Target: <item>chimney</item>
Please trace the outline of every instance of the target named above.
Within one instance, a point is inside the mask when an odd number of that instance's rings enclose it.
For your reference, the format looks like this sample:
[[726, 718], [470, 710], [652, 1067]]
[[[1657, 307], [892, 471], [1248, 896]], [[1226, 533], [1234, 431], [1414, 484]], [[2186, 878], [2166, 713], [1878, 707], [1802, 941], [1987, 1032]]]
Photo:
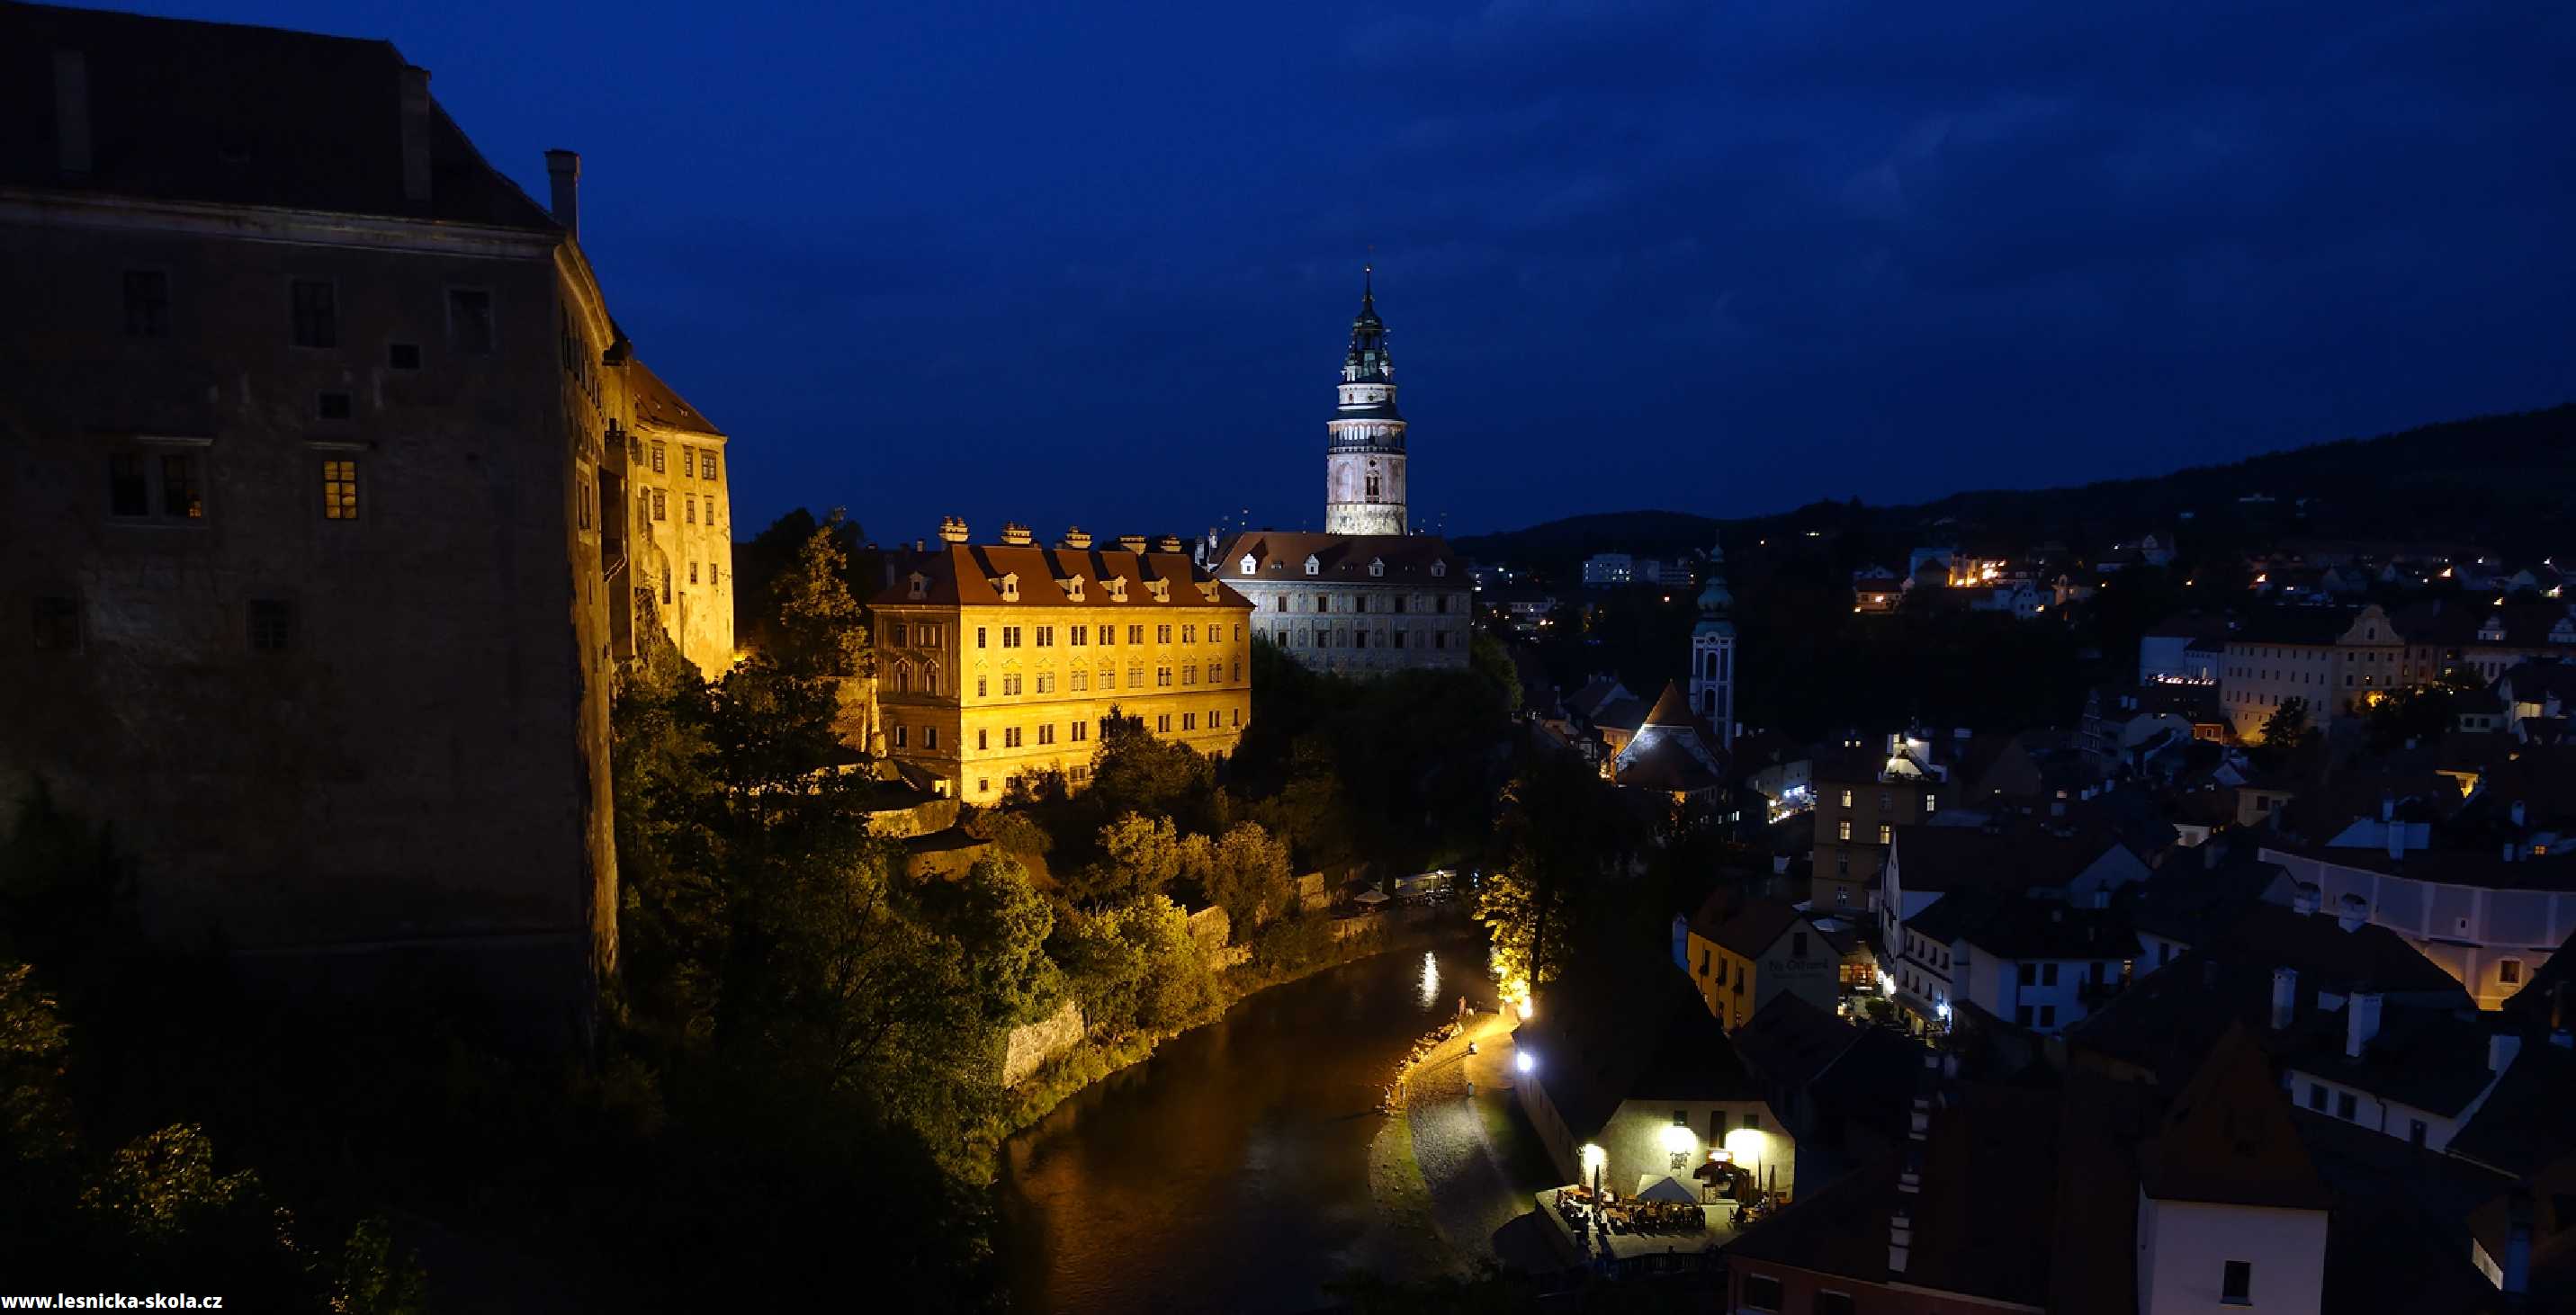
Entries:
[[1145, 536], [1139, 535], [1122, 535], [1118, 540], [1119, 545], [1122, 550], [1137, 554], [1143, 554], [1147, 548], [1147, 540]]
[[939, 538], [943, 543], [961, 544], [969, 541], [969, 531], [967, 523], [962, 517], [954, 516], [943, 517], [939, 531]]
[[577, 241], [579, 237], [578, 188], [580, 157], [577, 152], [561, 149], [551, 149], [545, 152], [551, 191], [551, 213], [555, 221]]
[[1183, 550], [1183, 541], [1176, 536], [1165, 535], [1156, 541], [1155, 550], [1161, 553], [1177, 553]]
[[2490, 1036], [2488, 1050], [2488, 1066], [2492, 1074], [2502, 1075], [2518, 1055], [2522, 1038], [2516, 1033], [2497, 1033]]
[[404, 66], [399, 74], [400, 144], [405, 201], [425, 207], [432, 199], [432, 155], [431, 144], [433, 104], [429, 91], [429, 71], [415, 66]]
[[86, 175], [92, 171], [92, 154], [90, 102], [85, 55], [80, 51], [58, 50], [53, 53], [58, 161], [59, 169], [66, 175]]
[[1062, 540], [1062, 547], [1071, 550], [1088, 550], [1092, 545], [1092, 535], [1076, 526], [1069, 526]]
[[1026, 525], [1015, 521], [1006, 521], [1001, 532], [1001, 543], [1010, 546], [1030, 546], [1033, 541], [1032, 532]]
[[1891, 1213], [1888, 1269], [1893, 1273], [1902, 1275], [1906, 1270], [1911, 1242], [1910, 1213], [1903, 1208]]
[[2379, 1030], [2383, 997], [2375, 991], [2355, 991], [2347, 1000], [2345, 1007], [2347, 1027], [2346, 1053], [2348, 1058], [2358, 1059]]
[[2314, 882], [2299, 882], [2294, 886], [2293, 905], [2294, 912], [2303, 915], [2313, 915], [2318, 912], [2321, 904], [2321, 890]]
[[2295, 1011], [2297, 980], [2297, 970], [2287, 967], [2275, 968], [2272, 978], [2270, 1025], [2274, 1031], [2286, 1030], [2291, 1024]]
[[2340, 930], [2349, 933], [2358, 931], [2367, 920], [2368, 906], [2365, 900], [2357, 894], [2345, 894], [2340, 900], [2337, 921]]

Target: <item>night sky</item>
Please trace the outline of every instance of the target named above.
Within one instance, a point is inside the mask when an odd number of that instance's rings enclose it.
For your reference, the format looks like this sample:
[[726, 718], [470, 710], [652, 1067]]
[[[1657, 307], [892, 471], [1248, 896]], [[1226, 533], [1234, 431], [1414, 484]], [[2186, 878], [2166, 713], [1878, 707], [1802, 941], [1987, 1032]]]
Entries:
[[1496, 0], [1491, 3], [674, 5], [370, 4], [241, 0], [146, 9], [389, 39], [433, 73], [433, 91], [493, 160], [542, 201], [544, 147], [583, 152], [585, 244], [643, 357], [733, 435], [736, 521], [746, 533], [792, 505], [843, 505], [880, 540], [931, 534], [941, 513], [1108, 531], [1193, 531], [1248, 507], [1255, 525], [1321, 521], [1323, 421], [1371, 246], [1409, 420], [1414, 524], [1464, 533], [1636, 506], [1743, 515], [1852, 495], [1877, 503], [2134, 473], [2576, 397], [2576, 7], [2543, 3], [1914, 3]]

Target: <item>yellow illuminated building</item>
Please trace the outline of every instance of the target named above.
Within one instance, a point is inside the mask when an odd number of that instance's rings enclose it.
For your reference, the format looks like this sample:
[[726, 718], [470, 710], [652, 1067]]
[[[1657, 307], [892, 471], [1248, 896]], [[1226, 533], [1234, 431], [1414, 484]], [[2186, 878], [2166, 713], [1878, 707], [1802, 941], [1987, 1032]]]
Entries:
[[1072, 786], [1086, 784], [1101, 721], [1113, 711], [1140, 719], [1149, 732], [1211, 755], [1232, 752], [1250, 715], [1249, 601], [1194, 565], [1177, 539], [1127, 538], [1095, 550], [1088, 535], [1072, 530], [1055, 549], [1035, 546], [1027, 528], [1009, 524], [998, 544], [971, 544], [963, 521], [949, 518], [935, 547], [898, 555], [890, 564], [891, 584], [872, 601], [883, 751], [941, 791], [977, 804], [1000, 799], [1014, 778], [1061, 772]]

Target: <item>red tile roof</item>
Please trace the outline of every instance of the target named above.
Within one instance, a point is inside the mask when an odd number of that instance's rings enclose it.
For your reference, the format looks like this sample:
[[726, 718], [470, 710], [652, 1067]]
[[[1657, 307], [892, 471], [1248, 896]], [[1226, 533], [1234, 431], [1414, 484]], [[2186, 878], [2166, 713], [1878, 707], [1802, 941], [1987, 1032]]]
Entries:
[[[1062, 549], [1000, 544], [944, 544], [894, 562], [895, 582], [875, 597], [874, 604], [1073, 606], [1097, 609], [1249, 611], [1251, 602], [1194, 565], [1186, 552], [1135, 553], [1121, 549]], [[1005, 601], [998, 581], [1016, 575], [1018, 596], [1014, 603]], [[1168, 601], [1157, 601], [1147, 582], [1169, 581]], [[1124, 602], [1115, 601], [1106, 581], [1127, 580]], [[912, 598], [911, 575], [925, 576], [923, 596]], [[1077, 577], [1086, 582], [1080, 599], [1073, 598], [1067, 586]]]

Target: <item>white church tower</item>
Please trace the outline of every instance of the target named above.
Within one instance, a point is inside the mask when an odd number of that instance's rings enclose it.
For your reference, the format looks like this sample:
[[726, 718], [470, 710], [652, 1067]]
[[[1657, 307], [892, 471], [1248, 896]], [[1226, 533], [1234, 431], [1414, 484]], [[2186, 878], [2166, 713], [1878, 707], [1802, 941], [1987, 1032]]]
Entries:
[[1716, 731], [1722, 748], [1730, 748], [1735, 730], [1736, 632], [1731, 620], [1732, 598], [1724, 581], [1722, 547], [1712, 546], [1705, 583], [1698, 597], [1699, 618], [1691, 638], [1691, 670], [1688, 692], [1692, 710], [1707, 720]]
[[1407, 425], [1397, 410], [1391, 360], [1387, 350], [1386, 329], [1373, 307], [1373, 271], [1364, 272], [1364, 292], [1338, 386], [1339, 406], [1328, 426], [1326, 533], [1342, 535], [1404, 535], [1407, 531], [1404, 434]]

